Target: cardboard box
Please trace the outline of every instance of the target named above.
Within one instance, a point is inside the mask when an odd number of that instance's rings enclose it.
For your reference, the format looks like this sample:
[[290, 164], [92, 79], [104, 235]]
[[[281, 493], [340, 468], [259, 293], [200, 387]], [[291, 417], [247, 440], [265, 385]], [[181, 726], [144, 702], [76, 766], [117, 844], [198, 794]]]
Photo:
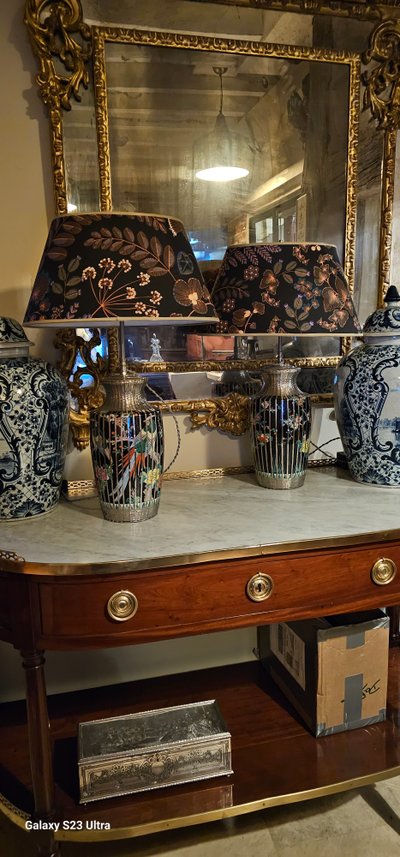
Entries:
[[275, 682], [281, 689], [313, 733], [318, 737], [368, 725], [385, 719], [388, 668], [389, 618], [380, 610], [279, 624], [259, 628], [258, 643], [261, 661]]
[[231, 760], [231, 739], [215, 699], [201, 702], [81, 723], [78, 736], [78, 760], [81, 803], [90, 801], [177, 784], [195, 781], [232, 773]]

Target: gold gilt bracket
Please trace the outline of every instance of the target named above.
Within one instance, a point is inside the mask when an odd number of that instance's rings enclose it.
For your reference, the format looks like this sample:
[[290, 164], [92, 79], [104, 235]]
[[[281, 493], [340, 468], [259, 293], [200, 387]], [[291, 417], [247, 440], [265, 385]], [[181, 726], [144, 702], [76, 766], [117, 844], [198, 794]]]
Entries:
[[385, 294], [391, 280], [391, 258], [396, 146], [397, 130], [400, 124], [400, 21], [388, 20], [378, 25], [371, 35], [369, 46], [363, 56], [363, 62], [367, 65], [373, 62], [373, 67], [362, 74], [362, 81], [365, 87], [363, 107], [370, 110], [378, 128], [384, 131], [382, 178], [382, 190], [379, 255], [378, 305], [382, 306]]
[[221, 398], [188, 402], [186, 404], [186, 409], [190, 416], [193, 429], [205, 426], [212, 429], [216, 428], [224, 432], [229, 433], [235, 436], [240, 436], [250, 428], [250, 418], [249, 397], [236, 393], [231, 393]]
[[[80, 86], [88, 88], [89, 80], [88, 64], [92, 54], [92, 37], [90, 27], [84, 23], [82, 9], [80, 0], [60, 0], [56, 2], [49, 0], [26, 0], [24, 21], [27, 26], [32, 45], [39, 62], [39, 72], [36, 78], [40, 94], [49, 111], [52, 140], [52, 153], [56, 210], [59, 215], [67, 212], [67, 199], [64, 158], [62, 110], [71, 110], [71, 96], [80, 101]], [[61, 71], [62, 66], [66, 72]]]
[[[86, 89], [89, 83], [89, 74], [86, 65], [92, 54], [91, 33], [90, 27], [84, 23], [82, 8], [80, 0], [60, 0], [56, 3], [51, 0], [27, 0], [24, 19], [29, 31], [35, 52], [39, 58], [40, 70], [36, 80], [45, 105], [59, 104], [66, 110], [71, 109], [70, 99], [72, 94], [77, 101], [81, 100], [79, 89], [82, 84]], [[65, 73], [58, 74], [54, 61], [55, 56], [65, 68]], [[74, 38], [75, 33], [79, 36], [79, 40]]]
[[364, 100], [364, 109], [370, 109], [373, 117], [376, 121], [377, 127], [389, 131], [398, 128], [400, 123], [400, 21], [386, 21], [377, 26], [371, 36], [369, 47], [363, 55], [363, 60], [366, 65], [372, 62], [376, 63], [372, 69], [363, 73], [362, 78], [365, 87]]
[[[62, 329], [57, 332], [55, 345], [61, 352], [59, 368], [63, 376], [67, 379], [72, 398], [77, 400], [79, 404], [79, 410], [70, 409], [70, 422], [75, 445], [78, 449], [82, 450], [88, 446], [90, 441], [89, 426], [90, 410], [98, 407], [104, 402], [104, 391], [101, 385], [101, 379], [107, 370], [108, 360], [99, 355], [93, 361], [92, 350], [101, 343], [99, 331], [97, 329], [93, 331], [91, 338], [87, 340], [77, 335], [73, 329]], [[93, 383], [87, 386], [82, 386], [84, 374], [91, 376]]]

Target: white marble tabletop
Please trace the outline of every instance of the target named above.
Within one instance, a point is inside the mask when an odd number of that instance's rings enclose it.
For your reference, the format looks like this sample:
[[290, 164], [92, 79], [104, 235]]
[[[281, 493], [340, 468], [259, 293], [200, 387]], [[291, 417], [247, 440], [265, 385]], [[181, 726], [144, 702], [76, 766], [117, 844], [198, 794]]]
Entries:
[[139, 568], [172, 565], [174, 561], [190, 563], [234, 556], [272, 553], [276, 551], [345, 544], [352, 540], [359, 542], [368, 541], [367, 534], [378, 533], [390, 538], [400, 537], [400, 490], [357, 484], [344, 470], [329, 467], [309, 469], [303, 487], [290, 490], [270, 490], [258, 486], [253, 475], [239, 475], [210, 479], [185, 479], [168, 481], [163, 484], [159, 513], [151, 520], [140, 523], [117, 523], [104, 521], [97, 498], [70, 502], [63, 500], [51, 513], [25, 520], [0, 523], [0, 551], [11, 551], [23, 558], [27, 564], [44, 564], [49, 574], [69, 574], [75, 567], [75, 573], [84, 573], [86, 563], [95, 571], [115, 570]]

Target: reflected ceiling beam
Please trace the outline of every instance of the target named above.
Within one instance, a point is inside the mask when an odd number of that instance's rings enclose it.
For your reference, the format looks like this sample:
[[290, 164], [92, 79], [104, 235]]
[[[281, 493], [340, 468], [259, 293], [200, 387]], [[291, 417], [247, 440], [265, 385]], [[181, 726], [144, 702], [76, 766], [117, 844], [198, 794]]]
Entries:
[[[134, 4], [132, 0], [84, 0], [85, 22], [90, 23], [100, 23], [110, 26], [134, 26], [138, 28], [162, 29], [174, 32], [180, 31], [220, 35], [234, 34], [239, 38], [254, 38], [263, 33], [265, 18], [265, 11], [253, 8], [239, 9], [234, 6], [187, 2], [187, 0], [135, 0]], [[268, 12], [268, 21], [279, 19], [283, 12]]]
[[267, 206], [276, 202], [288, 193], [292, 194], [296, 190], [300, 190], [302, 182], [304, 164], [304, 160], [299, 160], [257, 187], [253, 192], [246, 200], [246, 208], [253, 213], [262, 210]]
[[[155, 94], [187, 96], [187, 95], [196, 97], [203, 96], [210, 96], [215, 99], [219, 94], [215, 89], [198, 86], [196, 88], [184, 87], [174, 88], [168, 85], [162, 87], [148, 86], [126, 86], [123, 90], [120, 86], [110, 87], [107, 88], [108, 96], [123, 95], [122, 96]], [[228, 87], [224, 88], [224, 97], [242, 97], [260, 98], [263, 94], [259, 87], [250, 89], [244, 87], [248, 81], [245, 81], [243, 88], [238, 88], [234, 89]]]

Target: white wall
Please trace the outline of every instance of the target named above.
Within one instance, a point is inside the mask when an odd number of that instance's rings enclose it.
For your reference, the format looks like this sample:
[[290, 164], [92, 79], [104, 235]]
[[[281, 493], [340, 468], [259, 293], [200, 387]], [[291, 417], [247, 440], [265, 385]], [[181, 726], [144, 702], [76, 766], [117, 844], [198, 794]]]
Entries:
[[[55, 214], [54, 207], [48, 121], [34, 82], [38, 63], [33, 55], [23, 20], [23, 0], [3, 0], [0, 4], [0, 29], [2, 41], [0, 56], [0, 114], [2, 118], [2, 132], [0, 138], [1, 203], [0, 216], [1, 256], [0, 313], [22, 320], [47, 233], [48, 223]], [[128, 680], [135, 675], [141, 677], [251, 658], [255, 637], [255, 631], [246, 630], [96, 653], [89, 652], [79, 656], [75, 653], [49, 653], [47, 660], [47, 681], [49, 691]], [[23, 674], [18, 653], [5, 644], [0, 644], [0, 701], [20, 697], [24, 693]], [[52, 334], [34, 333], [31, 329], [28, 336], [37, 343], [33, 353], [55, 360], [57, 355], [51, 345]], [[73, 478], [78, 478], [79, 457], [77, 452], [73, 458]], [[82, 471], [89, 466], [87, 455]]]

